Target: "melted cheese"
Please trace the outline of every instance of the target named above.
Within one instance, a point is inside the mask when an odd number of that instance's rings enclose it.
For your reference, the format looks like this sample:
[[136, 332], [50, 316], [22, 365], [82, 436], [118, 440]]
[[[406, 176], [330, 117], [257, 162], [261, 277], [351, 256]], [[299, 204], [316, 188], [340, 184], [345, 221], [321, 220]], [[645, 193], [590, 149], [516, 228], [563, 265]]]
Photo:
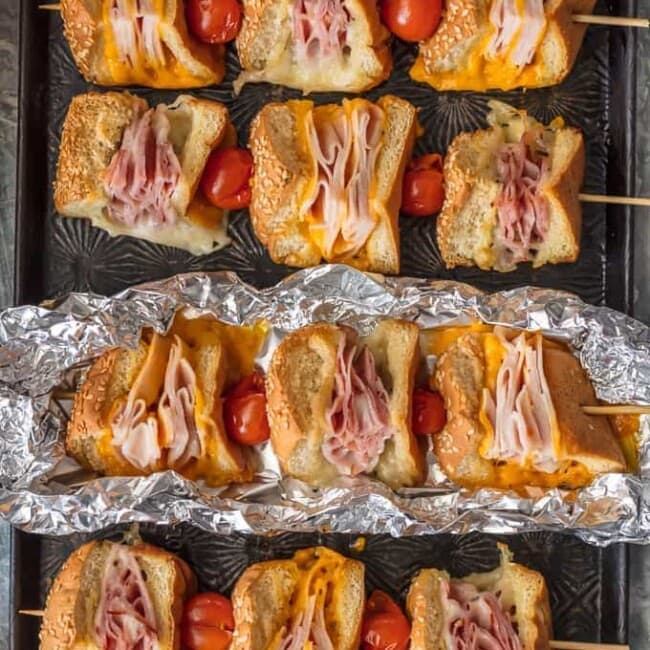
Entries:
[[639, 455], [638, 435], [641, 428], [640, 415], [617, 415], [609, 418], [611, 425], [620, 443], [629, 471], [634, 472], [638, 471]]
[[[509, 55], [516, 45], [519, 33], [515, 34], [509, 47], [498, 56], [492, 58], [488, 56], [488, 48], [494, 33], [493, 26], [481, 40], [478, 46], [471, 50], [464, 66], [444, 71], [427, 71], [422, 55], [418, 57], [411, 71], [411, 75], [416, 81], [428, 83], [438, 90], [460, 90], [487, 91], [493, 89], [509, 90], [520, 87], [534, 88], [547, 83], [548, 73], [546, 66], [539, 53], [539, 47], [548, 30], [548, 23], [538, 40], [536, 52], [532, 62], [520, 69], [510, 62]], [[523, 0], [517, 0], [517, 8], [520, 16], [523, 12]]]
[[[102, 0], [102, 21], [104, 28], [104, 57], [113, 79], [117, 85], [139, 84], [144, 86], [159, 87], [181, 87], [194, 85], [196, 80], [189, 70], [173, 57], [167, 48], [163, 44], [166, 60], [165, 66], [150, 67], [141, 55], [133, 66], [120, 60], [120, 55], [110, 17], [112, 0]], [[157, 16], [165, 16], [165, 0], [152, 0]], [[135, 12], [135, 0], [131, 0], [130, 10]], [[160, 32], [160, 23], [157, 28]]]

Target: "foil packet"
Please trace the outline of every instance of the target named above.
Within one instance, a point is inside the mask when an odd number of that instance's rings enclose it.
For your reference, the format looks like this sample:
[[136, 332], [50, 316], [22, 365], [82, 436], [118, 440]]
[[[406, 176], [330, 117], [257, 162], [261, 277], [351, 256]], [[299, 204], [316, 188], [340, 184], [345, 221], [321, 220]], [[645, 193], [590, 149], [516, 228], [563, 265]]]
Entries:
[[111, 298], [75, 293], [45, 307], [17, 307], [0, 313], [0, 512], [12, 524], [31, 533], [54, 535], [96, 531], [117, 523], [142, 522], [172, 525], [184, 521], [216, 533], [242, 532], [269, 534], [282, 531], [406, 535], [479, 531], [505, 534], [542, 530], [571, 531], [590, 543], [605, 545], [616, 541], [643, 542], [650, 538], [650, 418], [642, 418], [638, 438], [639, 462], [636, 474], [607, 474], [597, 477], [590, 486], [577, 490], [531, 490], [526, 495], [493, 489], [463, 490], [447, 479], [430, 451], [428, 480], [423, 487], [394, 491], [370, 477], [342, 478], [332, 487], [318, 490], [282, 475], [268, 443], [256, 450], [256, 482], [215, 489], [186, 479], [171, 471], [144, 477], [96, 477], [65, 456], [63, 441], [68, 413], [75, 384], [94, 358], [114, 346], [136, 346], [144, 326], [165, 332], [178, 309], [184, 308], [189, 316], [209, 314], [236, 326], [267, 320], [270, 332], [256, 360], [265, 370], [277, 344], [287, 332], [315, 321], [343, 322], [366, 334], [381, 317], [398, 317], [414, 321], [423, 329], [480, 322], [539, 331], [567, 343], [587, 371], [600, 399], [617, 404], [650, 404], [650, 330], [644, 324], [608, 308], [587, 305], [570, 293], [528, 287], [488, 295], [461, 283], [375, 276], [334, 264], [297, 272], [274, 287], [259, 291], [227, 272], [186, 274], [129, 289]]

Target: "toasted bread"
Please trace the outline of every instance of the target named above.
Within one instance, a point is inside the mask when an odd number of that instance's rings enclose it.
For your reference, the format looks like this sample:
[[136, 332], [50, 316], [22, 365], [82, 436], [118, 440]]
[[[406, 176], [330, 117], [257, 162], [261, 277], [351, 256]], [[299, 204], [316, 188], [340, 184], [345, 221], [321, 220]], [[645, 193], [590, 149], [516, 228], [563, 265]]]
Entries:
[[[410, 103], [393, 96], [384, 96], [376, 103], [383, 113], [381, 143], [373, 170], [369, 170], [374, 194], [368, 202], [375, 224], [360, 250], [354, 253], [328, 256], [310, 233], [309, 215], [302, 214], [302, 207], [318, 172], [313, 150], [305, 135], [305, 123], [314, 113], [313, 103], [305, 101], [268, 104], [253, 121], [249, 143], [255, 163], [250, 212], [255, 231], [275, 262], [302, 267], [317, 265], [324, 257], [327, 261], [343, 262], [365, 270], [394, 274], [399, 272], [400, 260], [398, 214], [401, 202], [403, 173], [412, 151], [417, 130], [416, 110]], [[318, 108], [319, 115], [337, 110], [332, 106]], [[368, 107], [364, 100], [354, 100], [355, 106]], [[348, 110], [354, 103], [347, 103], [343, 110]]]
[[454, 90], [486, 91], [492, 89], [509, 90], [520, 87], [531, 88], [554, 85], [563, 81], [572, 69], [584, 36], [586, 25], [572, 21], [572, 14], [591, 14], [595, 5], [595, 0], [553, 0], [544, 3], [546, 24], [531, 61], [523, 66], [517, 65], [509, 60], [510, 48], [498, 56], [490, 56], [487, 50], [496, 28], [490, 22], [490, 7], [498, 0], [448, 0], [441, 24], [432, 37], [420, 44], [419, 56], [411, 70], [411, 77], [417, 81], [427, 83], [439, 91]]
[[[84, 466], [106, 475], [145, 475], [166, 469], [173, 469], [190, 479], [201, 479], [214, 486], [247, 481], [253, 477], [248, 453], [231, 441], [226, 434], [222, 414], [222, 396], [229, 367], [219, 330], [210, 326], [207, 320], [199, 320], [196, 328], [207, 322], [200, 340], [180, 339], [175, 325], [167, 336], [145, 334], [136, 349], [118, 349], [108, 351], [93, 364], [76, 396], [66, 435], [67, 452]], [[181, 363], [188, 363], [194, 388], [194, 424], [198, 438], [190, 455], [190, 442], [175, 441], [176, 432], [161, 405], [166, 389], [166, 377], [174, 349], [180, 353]], [[137, 427], [139, 442], [131, 436], [137, 435], [130, 429], [125, 443], [117, 429], [118, 413], [128, 411], [128, 404], [143, 400], [147, 411], [143, 417], [133, 419], [131, 427]], [[152, 422], [154, 441], [143, 438], [149, 430], [141, 425], [142, 420]]]
[[[626, 464], [619, 444], [607, 418], [586, 415], [581, 406], [598, 404], [593, 387], [578, 360], [567, 349], [544, 342], [542, 347], [543, 369], [556, 417], [558, 442], [556, 452], [559, 468], [551, 472], [522, 467], [513, 461], [485, 458], [479, 449], [486, 434], [481, 419], [483, 389], [486, 384], [488, 363], [494, 372], [493, 352], [489, 358], [486, 351], [493, 349], [494, 335], [468, 333], [456, 340], [438, 360], [434, 380], [444, 399], [447, 412], [447, 423], [442, 432], [434, 437], [434, 449], [444, 472], [458, 484], [470, 486], [488, 486], [504, 488], [520, 488], [527, 486], [553, 487], [560, 486], [574, 488], [586, 485], [599, 473], [625, 471]], [[492, 337], [489, 348], [485, 344], [486, 336]]]
[[236, 584], [232, 595], [235, 623], [235, 633], [230, 650], [265, 650], [290, 633], [290, 627], [305, 611], [305, 591], [316, 593], [326, 601], [323, 605], [325, 626], [333, 647], [339, 650], [357, 650], [360, 642], [362, 616], [365, 604], [364, 567], [362, 563], [344, 557], [326, 548], [318, 547], [299, 551], [291, 560], [275, 560], [255, 564], [246, 569]]
[[503, 611], [508, 613], [521, 643], [522, 650], [547, 650], [552, 636], [552, 627], [549, 597], [543, 576], [535, 571], [513, 562], [506, 546], [499, 544], [501, 552], [500, 566], [489, 573], [474, 573], [455, 581], [447, 572], [434, 569], [423, 569], [413, 580], [407, 598], [407, 610], [412, 622], [410, 650], [449, 650], [453, 647], [448, 642], [446, 628], [451, 622], [447, 618], [443, 585], [450, 582], [467, 583], [475, 586], [479, 592], [490, 592], [497, 594]]
[[[377, 85], [389, 76], [392, 64], [388, 42], [389, 34], [380, 21], [376, 4], [373, 0], [343, 0], [339, 9], [345, 17], [347, 24], [343, 34], [344, 44], [337, 38], [336, 45], [328, 55], [321, 50], [303, 54], [294, 34], [297, 8], [295, 0], [244, 0], [244, 19], [237, 41], [237, 47], [243, 71], [234, 85], [237, 94], [245, 83], [266, 81], [299, 89], [306, 93], [317, 91], [336, 91], [358, 93]], [[330, 8], [336, 7], [336, 3], [330, 3]]]
[[203, 44], [193, 37], [187, 29], [183, 0], [151, 0], [151, 4], [158, 19], [156, 30], [159, 36], [162, 53], [157, 61], [140, 54], [135, 62], [128, 63], [121, 58], [104, 0], [62, 0], [61, 13], [64, 23], [64, 32], [76, 63], [82, 75], [88, 82], [105, 86], [141, 85], [155, 88], [178, 89], [202, 87], [221, 83], [225, 73], [225, 47]]
[[[337, 467], [326, 458], [323, 452], [324, 439], [330, 428], [326, 418], [326, 412], [332, 402], [339, 344], [346, 335], [344, 330], [334, 325], [318, 323], [298, 330], [286, 337], [274, 353], [267, 377], [268, 414], [273, 448], [285, 473], [314, 485], [328, 485], [339, 473]], [[388, 319], [380, 322], [370, 336], [360, 339], [360, 343], [367, 346], [372, 353], [378, 374], [388, 393], [388, 406], [393, 434], [387, 441], [374, 470], [375, 475], [393, 488], [416, 485], [425, 479], [424, 455], [410, 427], [411, 409], [411, 397], [418, 358], [418, 344], [419, 330], [414, 324]]]
[[[93, 541], [82, 546], [73, 553], [60, 570], [49, 592], [40, 633], [40, 650], [101, 650], [95, 635], [95, 618], [101, 596], [102, 581], [109, 555], [117, 545], [106, 541]], [[184, 601], [193, 595], [196, 589], [196, 579], [187, 565], [179, 558], [161, 549], [147, 544], [140, 543], [128, 548], [128, 552], [134, 556], [142, 572], [145, 583], [154, 608], [157, 626], [158, 646], [161, 650], [178, 650], [180, 646], [180, 623]]]
[[[518, 141], [509, 128], [502, 127], [501, 116], [505, 113], [510, 120], [522, 120], [531, 125], [540, 126], [522, 111], [516, 111], [493, 101], [494, 112], [499, 116], [487, 130], [461, 134], [454, 139], [446, 156], [444, 170], [446, 195], [442, 210], [437, 221], [437, 240], [441, 255], [448, 268], [475, 265], [484, 270], [494, 269], [502, 271], [513, 270], [517, 264], [502, 258], [497, 241], [499, 222], [497, 200], [504, 187], [497, 170], [497, 152], [505, 145]], [[550, 146], [547, 159], [550, 167], [540, 181], [539, 192], [548, 206], [549, 221], [548, 230], [544, 240], [527, 252], [534, 267], [575, 261], [579, 255], [582, 217], [579, 194], [584, 178], [585, 154], [583, 137], [578, 129], [560, 126], [548, 126], [546, 131]]]
[[195, 254], [205, 254], [228, 243], [225, 213], [214, 206], [205, 207], [197, 189], [209, 155], [227, 136], [230, 124], [226, 108], [220, 103], [182, 95], [165, 111], [170, 125], [169, 139], [180, 165], [180, 178], [171, 198], [171, 205], [176, 217], [175, 223], [154, 225], [138, 221], [132, 226], [110, 218], [108, 211], [110, 200], [105, 188], [105, 176], [111, 162], [121, 146], [125, 130], [147, 107], [146, 102], [127, 93], [100, 93], [92, 92], [74, 97], [69, 108], [63, 128], [54, 192], [54, 201], [57, 211], [64, 216], [87, 218], [95, 225], [114, 235], [130, 235], [161, 244], [183, 248]]

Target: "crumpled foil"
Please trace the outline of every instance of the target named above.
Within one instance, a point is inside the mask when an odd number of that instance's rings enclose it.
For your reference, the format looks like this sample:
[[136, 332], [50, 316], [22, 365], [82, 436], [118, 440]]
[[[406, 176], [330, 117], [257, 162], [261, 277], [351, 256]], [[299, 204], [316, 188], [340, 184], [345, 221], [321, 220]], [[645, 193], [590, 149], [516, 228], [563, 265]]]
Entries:
[[602, 545], [617, 541], [644, 542], [650, 533], [650, 422], [644, 418], [638, 438], [640, 458], [637, 474], [603, 474], [584, 490], [532, 490], [526, 496], [492, 489], [465, 490], [447, 480], [430, 452], [430, 470], [426, 486], [397, 492], [370, 478], [341, 479], [332, 488], [315, 490], [294, 479], [282, 478], [267, 442], [257, 453], [256, 483], [212, 489], [168, 471], [143, 478], [99, 478], [83, 470], [65, 454], [63, 442], [68, 406], [51, 393], [73, 385], [94, 357], [114, 346], [135, 346], [143, 326], [165, 331], [178, 308], [185, 307], [191, 315], [210, 313], [227, 323], [240, 325], [265, 319], [271, 326], [270, 335], [257, 360], [265, 368], [275, 346], [286, 332], [318, 320], [349, 324], [366, 333], [380, 317], [392, 316], [413, 320], [423, 328], [480, 321], [542, 331], [567, 343], [587, 370], [601, 399], [614, 403], [650, 403], [650, 328], [612, 309], [587, 305], [571, 294], [531, 287], [487, 295], [463, 283], [371, 276], [337, 264], [299, 272], [270, 289], [256, 290], [228, 272], [188, 274], [126, 290], [113, 298], [75, 293], [49, 306], [12, 308], [0, 313], [0, 513], [13, 525], [33, 533], [58, 534], [94, 531], [119, 522], [152, 522], [170, 525], [184, 520], [219, 534], [234, 531], [258, 533], [320, 531], [363, 534], [386, 533], [396, 536], [448, 532], [518, 533], [539, 530], [570, 530], [589, 542]]

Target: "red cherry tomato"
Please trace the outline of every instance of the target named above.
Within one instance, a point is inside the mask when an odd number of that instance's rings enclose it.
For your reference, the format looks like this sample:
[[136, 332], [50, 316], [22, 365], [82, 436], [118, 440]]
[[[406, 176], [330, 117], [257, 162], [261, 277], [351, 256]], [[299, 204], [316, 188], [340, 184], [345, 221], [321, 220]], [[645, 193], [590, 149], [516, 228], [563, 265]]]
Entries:
[[213, 151], [208, 159], [201, 181], [201, 187], [205, 196], [214, 206], [224, 209], [239, 209], [250, 205], [251, 193], [250, 180], [253, 168], [253, 158], [247, 150], [235, 147], [227, 147]]
[[444, 427], [446, 423], [446, 412], [443, 399], [439, 393], [430, 391], [426, 389], [419, 388], [414, 390], [413, 397], [412, 430], [417, 435], [430, 435], [440, 432]]
[[191, 598], [185, 605], [181, 626], [183, 647], [187, 650], [227, 650], [232, 640], [232, 635], [235, 625], [232, 604], [226, 597], [215, 593], [202, 593]]
[[443, 173], [442, 158], [439, 154], [428, 154], [412, 161], [404, 177], [403, 186], [402, 211], [407, 215], [421, 217], [431, 215], [440, 211], [444, 201]]
[[400, 607], [385, 593], [376, 589], [371, 595], [367, 603], [362, 624], [362, 650], [407, 650], [410, 636], [410, 626]]
[[214, 44], [222, 44], [233, 40], [240, 31], [242, 16], [242, 10], [239, 0], [186, 0], [186, 15], [189, 28], [194, 35], [203, 42]]
[[256, 373], [241, 380], [225, 395], [223, 411], [225, 428], [229, 437], [237, 443], [248, 446], [254, 446], [267, 440], [271, 436], [266, 411], [266, 399], [264, 381], [261, 373]]
[[442, 10], [442, 0], [381, 0], [381, 18], [390, 31], [403, 40], [411, 42], [423, 41], [431, 37], [439, 26]]

